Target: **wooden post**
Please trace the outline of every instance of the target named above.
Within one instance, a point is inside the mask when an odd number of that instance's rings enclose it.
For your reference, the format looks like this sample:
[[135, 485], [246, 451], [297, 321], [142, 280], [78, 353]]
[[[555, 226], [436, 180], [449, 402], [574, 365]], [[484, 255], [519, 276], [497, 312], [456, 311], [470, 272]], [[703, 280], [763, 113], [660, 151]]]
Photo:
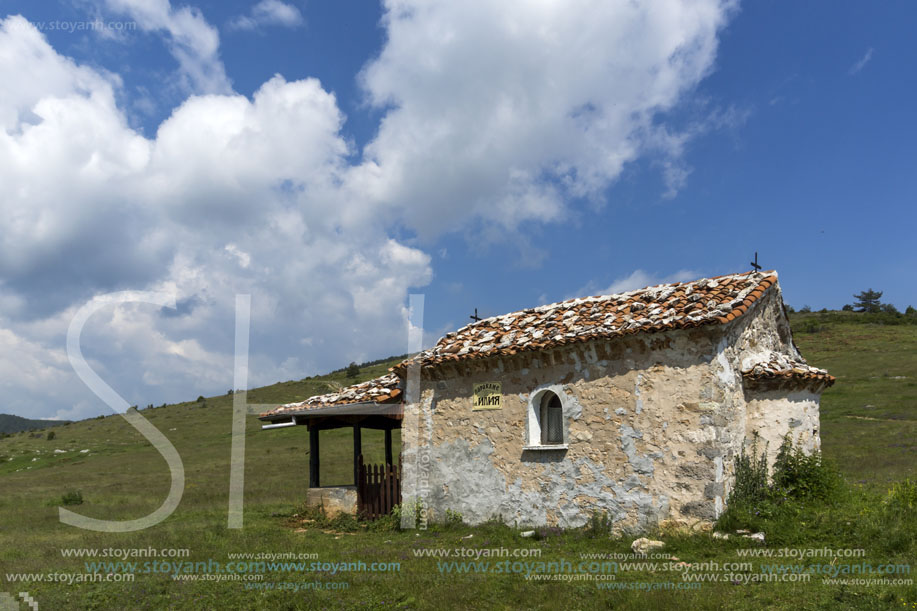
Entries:
[[353, 428], [353, 458], [354, 480], [354, 486], [358, 485], [359, 479], [358, 461], [362, 453], [361, 432], [361, 428], [359, 424], [355, 424]]
[[319, 429], [310, 425], [309, 430], [310, 469], [309, 488], [316, 488], [320, 487], [319, 468]]
[[384, 432], [385, 459], [386, 465], [390, 466], [393, 462], [392, 457], [392, 432], [390, 428], [386, 428]]
[[357, 488], [357, 511], [358, 515], [365, 515], [366, 490], [365, 483], [366, 478], [362, 455], [358, 456], [358, 478], [356, 486]]

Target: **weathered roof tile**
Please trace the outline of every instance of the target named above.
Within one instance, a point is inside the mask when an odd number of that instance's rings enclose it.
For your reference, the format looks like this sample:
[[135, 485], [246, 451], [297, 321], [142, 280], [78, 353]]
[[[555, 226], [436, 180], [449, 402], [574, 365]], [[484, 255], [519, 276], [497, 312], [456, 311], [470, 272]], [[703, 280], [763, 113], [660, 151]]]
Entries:
[[[445, 336], [431, 349], [424, 351], [415, 357], [426, 369], [443, 362], [536, 350], [601, 337], [609, 337], [639, 332], [693, 327], [709, 324], [725, 324], [742, 316], [778, 279], [775, 271], [753, 272], [701, 279], [692, 282], [661, 285], [614, 295], [580, 298], [541, 306], [478, 321]], [[396, 366], [395, 371], [401, 371], [407, 366], [408, 361]]]

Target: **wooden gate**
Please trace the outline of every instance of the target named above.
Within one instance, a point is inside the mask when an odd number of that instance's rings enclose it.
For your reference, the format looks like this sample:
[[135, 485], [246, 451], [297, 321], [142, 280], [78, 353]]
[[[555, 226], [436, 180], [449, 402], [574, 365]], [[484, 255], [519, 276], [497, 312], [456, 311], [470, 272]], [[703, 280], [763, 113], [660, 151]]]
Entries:
[[375, 519], [389, 514], [394, 506], [401, 503], [401, 465], [364, 465], [362, 453], [358, 458], [358, 478], [357, 485], [358, 511], [361, 516], [368, 519]]

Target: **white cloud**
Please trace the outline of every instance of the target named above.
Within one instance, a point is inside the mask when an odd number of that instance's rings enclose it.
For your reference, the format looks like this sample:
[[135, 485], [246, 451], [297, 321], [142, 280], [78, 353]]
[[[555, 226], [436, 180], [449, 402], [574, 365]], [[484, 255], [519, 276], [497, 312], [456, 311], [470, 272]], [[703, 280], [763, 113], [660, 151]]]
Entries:
[[279, 26], [293, 28], [302, 25], [304, 21], [301, 13], [297, 7], [279, 0], [262, 0], [253, 6], [249, 14], [239, 16], [232, 20], [229, 25], [230, 29], [241, 30], [253, 30], [261, 27], [272, 26]]
[[691, 281], [702, 277], [701, 273], [690, 270], [682, 270], [666, 275], [648, 272], [641, 269], [636, 269], [628, 275], [617, 279], [607, 286], [597, 290], [598, 286], [595, 282], [591, 282], [577, 291], [575, 295], [570, 296], [569, 298], [586, 296], [615, 294], [627, 292], [655, 285]]
[[199, 9], [186, 6], [176, 9], [172, 7], [169, 0], [106, 0], [107, 7], [117, 13], [133, 18], [143, 31], [166, 32], [169, 51], [178, 63], [180, 84], [188, 91], [199, 93], [229, 93], [232, 87], [219, 56], [219, 35], [217, 30], [209, 24]]
[[387, 42], [379, 56], [366, 67], [361, 77], [371, 105], [388, 109], [375, 140], [366, 148], [366, 162], [354, 171], [353, 183], [382, 203], [400, 207], [406, 222], [428, 235], [447, 230], [471, 217], [512, 230], [529, 221], [548, 222], [564, 219], [572, 198], [599, 199], [627, 163], [649, 149], [656, 115], [674, 107], [713, 67], [719, 29], [724, 25], [733, 4], [714, 0], [695, 2], [610, 3], [596, 0], [547, 2], [472, 0], [460, 3], [432, 3], [420, 0], [385, 1]]
[[866, 52], [863, 57], [858, 60], [849, 68], [849, 74], [854, 75], [858, 74], [867, 64], [873, 58], [874, 49], [870, 47]]
[[[0, 323], [8, 356], [21, 353], [47, 360], [60, 353], [69, 318], [92, 295], [125, 288], [170, 291], [185, 305], [184, 311], [166, 316], [154, 308], [125, 306], [91, 320], [84, 339], [87, 354], [105, 369], [101, 373], [133, 404], [157, 403], [230, 387], [235, 293], [252, 293], [252, 384], [299, 377], [318, 368], [404, 350], [403, 304], [408, 288], [430, 282], [430, 256], [389, 238], [372, 207], [340, 186], [350, 149], [340, 133], [343, 118], [334, 99], [314, 78], [290, 83], [277, 76], [264, 84], [251, 99], [236, 95], [193, 96], [177, 108], [151, 140], [131, 129], [115, 102], [113, 79], [59, 56], [25, 20], [10, 18], [0, 28], [0, 75], [16, 95], [0, 99], [0, 181], [8, 195], [0, 201], [0, 275], [4, 290]], [[0, 378], [16, 386], [21, 400], [7, 403], [20, 411], [35, 405], [36, 388], [81, 386], [61, 359], [43, 363], [16, 356], [0, 363]], [[72, 410], [78, 401], [102, 410], [99, 401], [81, 391], [72, 401], [65, 393], [44, 395], [44, 415]], [[19, 366], [27, 366], [33, 377], [19, 375]]]

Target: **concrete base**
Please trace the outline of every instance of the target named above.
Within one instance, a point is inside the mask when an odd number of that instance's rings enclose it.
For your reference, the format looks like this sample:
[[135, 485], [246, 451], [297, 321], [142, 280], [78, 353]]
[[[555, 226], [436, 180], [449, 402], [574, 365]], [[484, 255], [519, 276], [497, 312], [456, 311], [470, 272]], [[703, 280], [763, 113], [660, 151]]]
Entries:
[[346, 513], [355, 515], [357, 512], [357, 491], [355, 486], [338, 486], [336, 487], [329, 487], [311, 488], [307, 490], [307, 496], [306, 503], [311, 506], [317, 506], [322, 508], [326, 516], [333, 517], [340, 513]]

